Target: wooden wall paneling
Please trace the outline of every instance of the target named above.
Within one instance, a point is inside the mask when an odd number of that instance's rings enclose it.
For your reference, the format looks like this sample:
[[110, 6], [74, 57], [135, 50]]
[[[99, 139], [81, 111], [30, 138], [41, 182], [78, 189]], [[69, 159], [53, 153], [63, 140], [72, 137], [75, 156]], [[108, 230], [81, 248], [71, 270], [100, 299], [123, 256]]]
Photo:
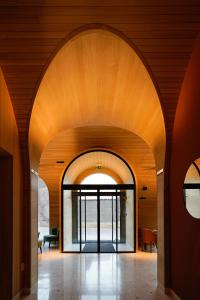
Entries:
[[[8, 287], [2, 287], [2, 293], [6, 292], [6, 291], [12, 293], [12, 296], [16, 295], [21, 289], [21, 265], [23, 261], [21, 252], [22, 248], [22, 228], [21, 224], [22, 192], [21, 167], [21, 163], [19, 149], [18, 131], [13, 109], [8, 90], [1, 70], [0, 71], [0, 148], [4, 150], [5, 155], [12, 157], [13, 169], [13, 174], [8, 175], [9, 169], [5, 170], [5, 168], [0, 168], [2, 173], [1, 173], [0, 180], [3, 185], [2, 189], [5, 188], [5, 191], [10, 188], [10, 194], [13, 190], [12, 199], [12, 204], [8, 198], [8, 203], [7, 211], [5, 206], [5, 214], [3, 214], [3, 220], [6, 214], [8, 218], [5, 223], [1, 226], [3, 235], [6, 222], [9, 221], [9, 229], [11, 225], [12, 227], [13, 235], [9, 234], [4, 239], [2, 236], [1, 240], [5, 245], [6, 250], [6, 243], [10, 243], [11, 247], [7, 250], [10, 255], [9, 260], [13, 262], [12, 271], [12, 282], [7, 279], [5, 274], [7, 282], [6, 284], [10, 284], [9, 291], [7, 291]], [[5, 200], [2, 194], [0, 200], [2, 205]], [[9, 212], [9, 217], [8, 214], [8, 209], [12, 210], [16, 213]], [[2, 208], [0, 213], [4, 213], [3, 207]], [[10, 250], [13, 250], [11, 256], [10, 254]], [[4, 274], [3, 270], [0, 274]], [[0, 280], [1, 283], [5, 282]], [[7, 175], [8, 178], [4, 178]], [[3, 174], [4, 170], [5, 174]], [[9, 265], [8, 268], [9, 271]]]
[[[180, 298], [185, 299], [189, 298], [193, 300], [200, 294], [198, 278], [200, 277], [200, 262], [198, 257], [200, 242], [198, 234], [200, 230], [200, 224], [199, 220], [191, 216], [185, 207], [183, 195], [183, 185], [186, 173], [191, 163], [199, 157], [200, 151], [200, 146], [199, 133], [200, 127], [199, 118], [200, 104], [199, 100], [200, 94], [200, 87], [199, 83], [200, 71], [200, 37], [198, 37], [191, 58], [184, 80], [180, 95], [176, 113], [173, 135], [173, 145], [171, 159], [170, 182], [169, 186], [170, 192], [170, 224], [172, 229], [170, 233], [171, 248], [171, 259], [170, 263], [171, 269], [171, 281], [172, 287]], [[179, 284], [184, 281], [187, 282], [187, 285]], [[193, 246], [191, 251], [191, 244]], [[189, 261], [187, 258], [190, 256]]]
[[13, 250], [14, 252], [13, 245], [13, 163], [12, 156], [5, 152], [0, 150], [0, 229], [1, 227], [0, 239], [1, 243], [0, 248], [0, 262], [1, 268], [0, 277], [1, 299], [4, 300], [11, 300], [12, 296], [13, 280], [12, 281], [13, 273]]

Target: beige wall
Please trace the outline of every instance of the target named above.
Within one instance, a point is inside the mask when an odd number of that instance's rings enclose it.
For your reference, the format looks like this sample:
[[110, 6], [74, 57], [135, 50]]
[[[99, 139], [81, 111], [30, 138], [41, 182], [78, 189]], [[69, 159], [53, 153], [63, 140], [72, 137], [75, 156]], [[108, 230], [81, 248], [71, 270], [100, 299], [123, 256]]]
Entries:
[[10, 153], [13, 157], [13, 212], [14, 210], [13, 217], [13, 296], [19, 292], [21, 284], [21, 227], [21, 220], [20, 222], [21, 214], [22, 188], [21, 185], [21, 164], [19, 151], [18, 132], [15, 118], [10, 98], [2, 72], [0, 68], [0, 147]]

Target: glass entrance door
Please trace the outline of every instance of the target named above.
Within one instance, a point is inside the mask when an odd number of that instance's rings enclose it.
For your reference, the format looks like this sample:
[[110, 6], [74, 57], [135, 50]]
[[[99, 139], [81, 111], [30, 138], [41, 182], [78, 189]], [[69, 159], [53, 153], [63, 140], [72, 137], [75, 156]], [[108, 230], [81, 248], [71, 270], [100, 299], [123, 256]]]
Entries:
[[134, 252], [135, 248], [135, 226], [134, 193], [134, 186], [132, 185], [80, 185], [72, 185], [64, 190], [63, 199], [63, 248], [64, 252], [106, 253], [115, 252]]
[[120, 211], [119, 198], [116, 193], [116, 191], [103, 191], [99, 190], [96, 192], [91, 192], [93, 193], [85, 192], [81, 193], [80, 202], [81, 211], [80, 212], [80, 218], [81, 222], [80, 226], [81, 246], [81, 252], [92, 252], [107, 253], [116, 252], [118, 247], [117, 245], [120, 235]]

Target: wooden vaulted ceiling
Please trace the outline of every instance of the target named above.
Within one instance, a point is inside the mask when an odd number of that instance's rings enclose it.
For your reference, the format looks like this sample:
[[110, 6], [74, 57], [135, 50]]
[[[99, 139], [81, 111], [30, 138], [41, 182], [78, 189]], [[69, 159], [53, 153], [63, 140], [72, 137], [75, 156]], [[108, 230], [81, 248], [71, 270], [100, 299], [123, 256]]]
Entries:
[[45, 147], [57, 133], [70, 128], [89, 126], [114, 126], [126, 129], [131, 131], [142, 137], [151, 147], [156, 158], [156, 154], [160, 151], [160, 164], [158, 168], [163, 166], [164, 158], [165, 136], [164, 122], [159, 99], [151, 79], [145, 67], [133, 49], [119, 37], [108, 31], [97, 29], [95, 30], [87, 30], [77, 35], [64, 45], [51, 63], [44, 76], [35, 99], [31, 117], [29, 138], [30, 140], [30, 159], [32, 165], [38, 153], [38, 164], [40, 155]]
[[[143, 140], [133, 133], [123, 129], [112, 127], [87, 127], [71, 129], [62, 132], [53, 139], [47, 146], [43, 152], [40, 161], [39, 174], [47, 184], [51, 192], [52, 191], [60, 188], [63, 173], [68, 164], [79, 154], [89, 149], [108, 149], [118, 154], [128, 162], [132, 169], [136, 177], [137, 183], [139, 182], [139, 186], [144, 185], [152, 186], [150, 193], [152, 192], [155, 197], [155, 186], [156, 182], [155, 177], [156, 169], [154, 157], [152, 152], [148, 146]], [[64, 161], [64, 164], [56, 163], [58, 161]], [[109, 165], [108, 160], [105, 165]], [[57, 203], [60, 199], [56, 199]]]
[[[67, 165], [79, 154], [91, 149], [108, 149], [119, 155], [126, 160], [132, 169], [136, 178], [137, 196], [139, 199], [139, 218], [141, 223], [142, 218], [149, 221], [148, 225], [154, 229], [156, 225], [156, 167], [154, 157], [152, 151], [144, 141], [136, 135], [129, 131], [114, 127], [101, 127], [89, 127], [70, 129], [60, 133], [49, 143], [43, 152], [41, 157], [39, 169], [39, 174], [48, 186], [50, 197], [50, 214], [51, 224], [55, 225], [59, 223], [60, 192], [62, 179], [62, 176]], [[143, 185], [144, 186], [148, 187], [147, 191], [142, 190]], [[64, 161], [64, 164], [56, 163], [58, 161]], [[97, 172], [94, 165], [93, 171]], [[109, 166], [108, 160], [105, 165]], [[80, 171], [78, 167], [77, 176]], [[121, 176], [120, 169], [118, 175]]]
[[27, 139], [30, 115], [37, 88], [43, 73], [50, 60], [66, 38], [77, 28], [91, 24], [106, 24], [121, 32], [130, 43], [134, 43], [141, 53], [152, 73], [159, 90], [166, 117], [168, 133], [172, 130], [174, 114], [181, 85], [194, 42], [200, 30], [200, 2], [196, 0], [114, 0], [99, 0], [95, 1], [87, 0], [61, 0], [29, 1], [22, 0], [18, 1], [0, 1], [0, 63], [6, 80], [13, 104], [19, 129], [22, 150], [27, 147], [28, 143]]

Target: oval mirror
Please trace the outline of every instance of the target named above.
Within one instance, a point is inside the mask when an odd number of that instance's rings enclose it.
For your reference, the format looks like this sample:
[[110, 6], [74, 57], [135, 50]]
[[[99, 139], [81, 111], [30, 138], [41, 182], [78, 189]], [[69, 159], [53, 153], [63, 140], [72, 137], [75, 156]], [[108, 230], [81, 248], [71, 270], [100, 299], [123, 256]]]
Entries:
[[185, 177], [183, 189], [184, 195], [184, 200], [186, 208], [190, 215], [194, 217], [195, 218], [200, 218], [200, 159], [196, 159], [190, 166], [187, 172]]

